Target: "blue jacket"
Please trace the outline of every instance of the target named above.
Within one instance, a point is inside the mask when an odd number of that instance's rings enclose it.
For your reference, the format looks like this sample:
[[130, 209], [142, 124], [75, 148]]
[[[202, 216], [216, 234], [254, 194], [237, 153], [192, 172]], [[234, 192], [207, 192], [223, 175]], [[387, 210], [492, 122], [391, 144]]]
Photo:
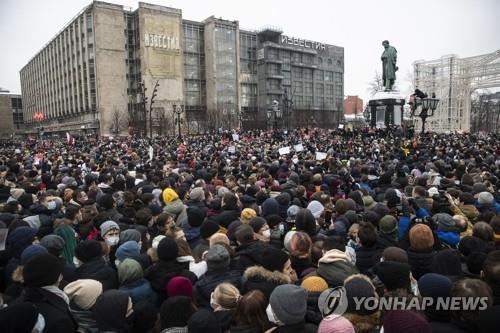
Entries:
[[128, 292], [132, 300], [133, 304], [135, 304], [141, 301], [145, 301], [149, 302], [153, 304], [157, 304], [157, 295], [153, 290], [149, 281], [142, 277], [141, 279], [126, 285], [121, 286], [119, 289]]
[[200, 231], [200, 227], [193, 227], [187, 223], [185, 223], [181, 226], [184, 232], [187, 241], [191, 249], [194, 249], [199, 243], [201, 239]]
[[437, 237], [443, 242], [453, 247], [456, 247], [460, 241], [460, 236], [458, 232], [450, 231], [437, 230]]
[[495, 212], [495, 214], [499, 214], [500, 212], [500, 205], [499, 203], [495, 201], [490, 205], [484, 205], [477, 202], [477, 199], [475, 205], [479, 212], [480, 211], [482, 213], [489, 210]]

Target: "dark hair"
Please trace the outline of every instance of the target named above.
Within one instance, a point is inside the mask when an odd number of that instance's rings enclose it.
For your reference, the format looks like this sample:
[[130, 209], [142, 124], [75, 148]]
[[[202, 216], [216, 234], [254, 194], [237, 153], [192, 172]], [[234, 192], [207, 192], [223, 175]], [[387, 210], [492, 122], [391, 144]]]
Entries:
[[150, 210], [147, 208], [143, 208], [145, 209], [141, 209], [135, 214], [135, 218], [136, 224], [147, 226], [149, 221], [152, 219], [152, 215]]
[[115, 201], [111, 194], [105, 194], [100, 198], [99, 202], [99, 206], [106, 210], [112, 209], [114, 207]]
[[80, 208], [74, 205], [69, 205], [66, 209], [65, 213], [65, 217], [70, 220], [74, 220], [76, 216], [80, 211]]
[[233, 193], [229, 192], [225, 192], [223, 196], [224, 207], [221, 207], [227, 210], [233, 210], [237, 208], [237, 204], [238, 200], [236, 196]]
[[247, 325], [255, 327], [259, 329], [259, 331], [264, 332], [268, 328], [269, 324], [266, 313], [266, 309], [268, 302], [263, 292], [259, 290], [251, 290], [244, 295], [240, 300], [236, 309], [233, 319], [236, 325]]
[[161, 331], [167, 328], [176, 327], [182, 327], [187, 326], [187, 323], [192, 314], [196, 312], [196, 308], [192, 301], [191, 297], [183, 296], [173, 296], [175, 297], [170, 297], [162, 304], [160, 312], [160, 321]]
[[496, 250], [489, 253], [486, 258], [484, 262], [482, 267], [483, 275], [483, 280], [495, 291], [495, 295], [500, 293], [500, 250]]
[[495, 215], [490, 221], [490, 225], [493, 229], [495, 234], [500, 234], [500, 215]]
[[375, 227], [370, 223], [361, 223], [358, 231], [358, 235], [361, 245], [367, 247], [371, 247], [375, 245], [377, 240], [377, 233]]
[[242, 225], [237, 228], [237, 229], [235, 233], [235, 237], [238, 243], [242, 244], [246, 244], [254, 240], [254, 233], [253, 228], [248, 225]]
[[426, 194], [426, 189], [422, 186], [421, 186], [418, 185], [413, 188], [414, 193], [420, 196], [420, 197], [424, 197], [428, 196]]
[[494, 233], [493, 229], [490, 225], [485, 222], [477, 222], [473, 227], [473, 236], [477, 237], [485, 241], [490, 242], [488, 241], [493, 241], [494, 237]]
[[316, 222], [314, 217], [310, 210], [306, 208], [301, 208], [298, 212], [295, 219], [295, 224], [298, 232], [299, 231], [303, 231], [312, 236], [316, 235]]
[[[450, 297], [481, 297], [481, 298], [485, 297], [488, 299], [487, 304], [488, 309], [492, 306], [492, 292], [490, 287], [485, 282], [478, 279], [463, 279], [456, 282], [450, 290]], [[450, 311], [451, 318], [460, 323], [466, 324], [467, 326], [476, 327], [479, 319], [480, 310], [478, 309], [473, 310], [466, 308], [464, 309], [459, 309], [454, 311]], [[482, 303], [478, 304], [482, 306]]]
[[330, 236], [323, 241], [323, 249], [325, 252], [330, 250], [335, 249], [339, 250], [343, 252], [345, 251], [345, 243], [341, 236]]

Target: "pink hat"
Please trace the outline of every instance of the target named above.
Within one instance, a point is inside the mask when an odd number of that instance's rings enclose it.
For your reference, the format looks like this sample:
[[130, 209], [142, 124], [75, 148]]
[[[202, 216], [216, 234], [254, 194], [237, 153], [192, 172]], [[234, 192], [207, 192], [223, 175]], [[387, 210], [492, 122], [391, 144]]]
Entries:
[[319, 325], [317, 333], [355, 333], [355, 329], [350, 321], [343, 317], [335, 314], [333, 314], [324, 318]]
[[170, 280], [167, 285], [167, 291], [168, 297], [181, 296], [193, 297], [192, 296], [192, 292], [193, 287], [192, 283], [190, 279], [182, 276], [177, 276], [170, 279]]

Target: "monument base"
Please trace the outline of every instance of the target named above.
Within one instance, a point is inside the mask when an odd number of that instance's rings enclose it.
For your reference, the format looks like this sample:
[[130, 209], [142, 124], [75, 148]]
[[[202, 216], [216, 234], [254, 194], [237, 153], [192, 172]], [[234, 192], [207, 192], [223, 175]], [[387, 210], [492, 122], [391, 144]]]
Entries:
[[390, 126], [401, 126], [403, 119], [403, 106], [404, 106], [406, 97], [398, 91], [379, 91], [369, 100], [368, 105], [370, 109], [370, 127], [383, 128]]

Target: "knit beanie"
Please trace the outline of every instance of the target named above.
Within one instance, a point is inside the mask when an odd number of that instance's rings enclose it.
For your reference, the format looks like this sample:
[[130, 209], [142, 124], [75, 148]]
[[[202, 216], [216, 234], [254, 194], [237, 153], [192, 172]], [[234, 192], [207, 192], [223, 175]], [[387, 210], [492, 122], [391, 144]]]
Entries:
[[191, 190], [189, 194], [189, 198], [194, 201], [203, 201], [205, 200], [205, 196], [203, 188], [199, 187], [195, 187], [195, 188]]
[[207, 309], [200, 309], [190, 317], [187, 327], [189, 333], [221, 333], [220, 325], [217, 320], [213, 312]]
[[230, 256], [226, 248], [221, 245], [217, 244], [211, 247], [210, 247], [207, 253], [206, 260], [208, 270], [218, 270], [225, 269], [229, 266], [230, 260]]
[[218, 224], [215, 222], [208, 220], [201, 225], [200, 230], [200, 234], [203, 239], [207, 239], [219, 231], [220, 228]]
[[250, 220], [256, 217], [257, 215], [254, 209], [249, 208], [245, 208], [242, 212], [240, 218], [241, 222], [244, 224], [248, 224]]
[[77, 245], [75, 249], [75, 255], [77, 259], [84, 263], [88, 262], [98, 257], [102, 256], [102, 249], [101, 245], [98, 241], [94, 240], [85, 240]]
[[347, 313], [359, 314], [363, 316], [372, 314], [378, 311], [377, 308], [367, 308], [363, 303], [359, 309], [356, 309], [356, 304], [353, 298], [370, 297], [377, 297], [374, 286], [373, 285], [367, 276], [358, 274], [351, 276], [345, 280], [344, 285], [348, 302]]
[[169, 280], [169, 281], [167, 285], [167, 291], [168, 297], [183, 296], [192, 297], [193, 291], [193, 287], [192, 282], [189, 278], [181, 276], [176, 276]]
[[318, 219], [320, 217], [324, 210], [324, 206], [318, 201], [314, 200], [308, 204], [307, 209], [309, 209], [313, 215], [315, 219]]
[[129, 229], [122, 231], [120, 234], [120, 238], [119, 243], [120, 245], [123, 244], [128, 241], [136, 241], [138, 244], [141, 240], [141, 234], [138, 230], [134, 229]]
[[430, 297], [434, 298], [441, 297], [448, 297], [453, 284], [451, 280], [447, 277], [443, 275], [435, 273], [425, 273], [418, 281], [418, 287], [420, 294], [424, 297]]
[[372, 209], [376, 204], [373, 198], [374, 197], [368, 196], [363, 196], [363, 200], [364, 206], [368, 209]]
[[188, 208], [187, 209], [187, 218], [188, 224], [192, 227], [200, 227], [205, 219], [205, 215], [203, 211], [198, 208], [194, 207], [190, 207]]
[[376, 264], [373, 269], [374, 273], [378, 276], [388, 291], [392, 291], [398, 289], [405, 289], [409, 288], [410, 284], [410, 267], [407, 263], [403, 263], [392, 261], [384, 261]]
[[385, 234], [392, 234], [396, 232], [397, 230], [397, 219], [392, 215], [385, 215], [385, 216], [381, 218], [378, 224], [379, 226], [380, 231]]
[[269, 303], [277, 319], [286, 325], [290, 325], [302, 322], [305, 316], [307, 308], [307, 292], [302, 288], [298, 286], [290, 284], [284, 284], [276, 287], [271, 294], [270, 297]]
[[301, 285], [302, 288], [311, 293], [320, 293], [327, 289], [328, 289], [328, 285], [326, 281], [322, 278], [318, 276], [311, 276], [304, 279]]
[[291, 242], [293, 235], [298, 231], [292, 230], [288, 232], [287, 232], [284, 238], [284, 246], [287, 251], [290, 252], [292, 251], [291, 246]]
[[22, 251], [27, 247], [32, 244], [37, 234], [37, 230], [27, 226], [22, 226], [17, 228], [8, 234], [7, 243], [9, 246], [12, 257], [16, 258], [20, 258]]
[[128, 258], [121, 262], [118, 266], [118, 276], [120, 285], [124, 285], [135, 282], [143, 278], [143, 271], [140, 263], [132, 259]]
[[475, 194], [481, 193], [487, 191], [487, 188], [485, 184], [481, 183], [474, 183], [472, 187], [472, 192]]
[[351, 322], [347, 319], [341, 316], [334, 314], [324, 317], [319, 326], [317, 333], [355, 333], [355, 330]]
[[279, 214], [279, 203], [273, 198], [267, 198], [263, 203], [261, 207], [262, 212], [262, 216], [265, 217], [269, 215], [278, 214]]
[[457, 231], [457, 228], [455, 222], [453, 218], [450, 214], [444, 213], [437, 213], [432, 217], [433, 221], [437, 224], [439, 230], [448, 231]]
[[178, 254], [178, 247], [177, 243], [173, 239], [169, 237], [166, 237], [162, 239], [158, 245], [157, 252], [158, 258], [162, 261], [169, 261], [174, 260], [177, 258]]
[[216, 233], [210, 237], [209, 246], [211, 247], [216, 244], [218, 243], [222, 243], [228, 245], [228, 246], [230, 245], [230, 241], [227, 235], [226, 235], [222, 233]]
[[409, 234], [409, 238], [411, 247], [417, 250], [422, 250], [432, 248], [434, 244], [434, 238], [433, 233], [429, 226], [420, 223], [415, 225], [410, 229]]
[[261, 263], [264, 268], [270, 271], [277, 271], [282, 272], [284, 268], [285, 263], [289, 260], [288, 254], [281, 250], [273, 247], [266, 247], [262, 252]]
[[64, 247], [65, 243], [64, 239], [60, 236], [52, 234], [51, 234], [44, 236], [40, 241], [40, 245], [44, 246], [50, 253], [56, 256], [60, 256]]
[[64, 263], [56, 257], [50, 254], [40, 254], [42, 255], [35, 256], [24, 265], [23, 274], [24, 285], [32, 287], [40, 287], [54, 285], [58, 280], [64, 267]]
[[103, 237], [110, 231], [114, 229], [120, 230], [120, 228], [116, 222], [109, 220], [100, 225], [100, 231], [101, 237]]
[[249, 224], [252, 228], [254, 232], [254, 233], [258, 233], [262, 227], [263, 226], [266, 224], [267, 224], [267, 222], [264, 218], [260, 217], [255, 217], [249, 221]]
[[432, 330], [430, 325], [424, 317], [417, 313], [412, 311], [406, 310], [394, 310], [392, 311], [388, 311], [384, 316], [383, 323], [384, 333], [399, 333], [403, 332], [408, 333], [431, 333]]
[[478, 202], [479, 204], [488, 206], [492, 204], [494, 202], [494, 198], [492, 194], [488, 192], [480, 192], [478, 196]]
[[291, 205], [287, 210], [287, 219], [291, 221], [294, 221], [296, 216], [300, 209], [301, 208], [297, 205]]
[[174, 190], [170, 188], [166, 188], [163, 192], [162, 196], [163, 198], [164, 203], [167, 205], [173, 201], [178, 199], [179, 198], [177, 194]]
[[382, 251], [382, 259], [383, 257], [385, 261], [393, 261], [403, 263], [408, 263], [408, 256], [406, 251], [398, 247], [388, 247]]
[[22, 266], [26, 264], [30, 259], [38, 255], [44, 254], [48, 253], [47, 249], [41, 245], [35, 244], [29, 246], [25, 249], [23, 251], [20, 258], [20, 263]]
[[95, 303], [99, 295], [101, 295], [103, 291], [103, 287], [101, 282], [91, 279], [81, 279], [70, 283], [64, 288], [64, 291], [71, 301], [72, 301], [79, 307], [84, 310], [90, 309]]
[[139, 244], [135, 241], [128, 241], [119, 246], [116, 252], [116, 257], [119, 261], [123, 261], [127, 258], [133, 258], [131, 259], [137, 258], [140, 254], [140, 249]]

